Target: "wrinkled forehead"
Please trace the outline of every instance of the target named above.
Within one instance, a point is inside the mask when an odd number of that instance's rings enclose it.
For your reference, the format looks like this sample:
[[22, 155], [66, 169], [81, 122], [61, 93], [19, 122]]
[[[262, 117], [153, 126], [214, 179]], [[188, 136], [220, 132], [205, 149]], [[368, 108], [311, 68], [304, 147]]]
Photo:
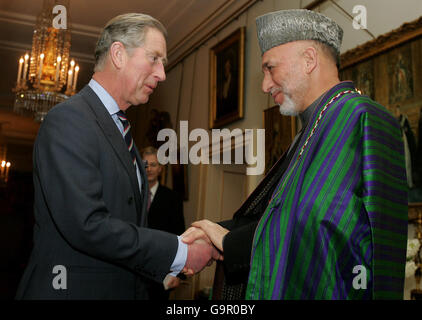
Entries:
[[143, 47], [144, 49], [153, 53], [167, 61], [167, 49], [165, 36], [162, 33], [162, 32], [157, 29], [153, 28], [149, 28], [146, 33], [144, 42]]

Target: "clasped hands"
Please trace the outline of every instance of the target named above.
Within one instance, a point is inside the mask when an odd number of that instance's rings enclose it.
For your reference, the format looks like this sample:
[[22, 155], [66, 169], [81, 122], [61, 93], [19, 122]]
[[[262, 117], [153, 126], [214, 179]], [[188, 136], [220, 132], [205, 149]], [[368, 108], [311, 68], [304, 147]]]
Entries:
[[[223, 260], [223, 248], [222, 244], [224, 236], [230, 231], [208, 220], [200, 220], [202, 221], [197, 221], [181, 235], [182, 241], [188, 245], [188, 252], [185, 265], [181, 272], [182, 273], [187, 276], [191, 276], [203, 270], [206, 266], [210, 266], [214, 260]], [[164, 283], [166, 289], [177, 287], [180, 283], [179, 279], [171, 276], [167, 276]]]
[[182, 241], [188, 245], [188, 254], [186, 263], [182, 273], [187, 276], [191, 276], [199, 272], [207, 266], [211, 265], [214, 260], [223, 260], [223, 248], [222, 243], [224, 236], [230, 231], [208, 220], [200, 220], [202, 221], [197, 221], [181, 235]]

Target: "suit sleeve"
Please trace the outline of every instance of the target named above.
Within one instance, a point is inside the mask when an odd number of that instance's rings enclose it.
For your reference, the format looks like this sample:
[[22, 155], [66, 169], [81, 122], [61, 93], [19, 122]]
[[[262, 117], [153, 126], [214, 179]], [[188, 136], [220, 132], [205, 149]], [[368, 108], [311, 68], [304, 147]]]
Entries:
[[[162, 281], [168, 272], [176, 254], [178, 246], [177, 237], [165, 232], [143, 228], [117, 218], [108, 208], [102, 196], [102, 179], [97, 133], [93, 125], [93, 121], [85, 118], [73, 108], [52, 109], [40, 129], [34, 151], [34, 171], [41, 183], [43, 195], [52, 219], [65, 240], [75, 249], [95, 258], [123, 266], [156, 281]], [[116, 191], [116, 198], [120, 195]]]

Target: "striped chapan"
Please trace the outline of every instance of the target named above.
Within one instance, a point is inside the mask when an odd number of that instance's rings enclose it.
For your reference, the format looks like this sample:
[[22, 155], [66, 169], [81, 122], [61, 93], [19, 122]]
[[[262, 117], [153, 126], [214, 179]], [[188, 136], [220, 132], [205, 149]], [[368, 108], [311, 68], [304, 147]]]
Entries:
[[352, 82], [340, 82], [325, 94], [310, 120], [294, 157], [275, 190], [271, 200], [262, 217], [255, 233], [246, 299], [403, 299], [403, 292], [407, 237], [407, 189], [403, 145], [398, 122], [381, 106], [367, 97], [357, 93]]

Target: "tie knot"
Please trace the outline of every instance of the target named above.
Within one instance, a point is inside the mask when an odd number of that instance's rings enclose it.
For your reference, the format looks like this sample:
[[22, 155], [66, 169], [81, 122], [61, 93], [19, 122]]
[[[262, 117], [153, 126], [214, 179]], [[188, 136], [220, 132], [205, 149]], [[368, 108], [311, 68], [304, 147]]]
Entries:
[[125, 114], [122, 110], [120, 110], [116, 113], [119, 118], [122, 122], [127, 122], [128, 120]]
[[136, 155], [134, 146], [134, 142], [131, 135], [130, 131], [131, 127], [129, 122], [125, 114], [122, 110], [119, 110], [119, 111], [115, 113], [118, 117], [123, 126], [123, 131], [121, 132], [126, 143], [129, 151], [131, 155], [134, 165], [136, 165]]

